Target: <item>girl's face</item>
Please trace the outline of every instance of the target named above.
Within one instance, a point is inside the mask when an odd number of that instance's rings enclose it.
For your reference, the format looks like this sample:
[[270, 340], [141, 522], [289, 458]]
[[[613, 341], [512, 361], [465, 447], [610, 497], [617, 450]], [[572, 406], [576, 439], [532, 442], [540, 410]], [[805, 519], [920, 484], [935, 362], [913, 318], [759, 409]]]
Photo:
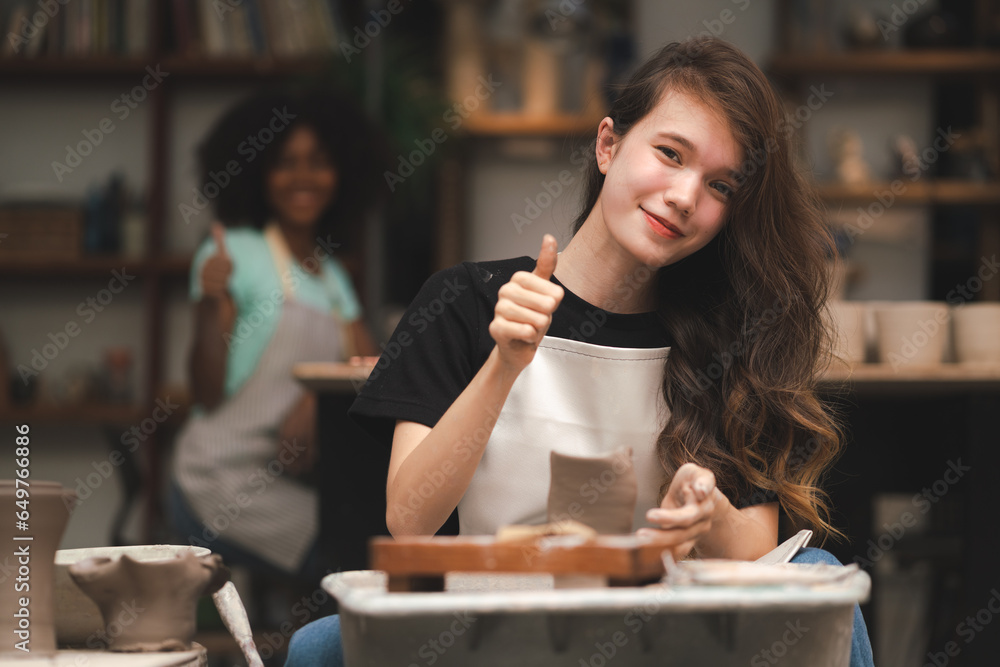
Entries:
[[628, 253], [644, 265], [661, 267], [674, 263], [704, 247], [722, 229], [728, 200], [737, 187], [737, 171], [742, 161], [742, 150], [732, 134], [723, 115], [707, 106], [698, 97], [679, 91], [668, 91], [653, 109], [623, 137], [614, 135], [612, 121], [606, 117], [599, 129], [597, 148], [598, 165], [605, 179], [597, 204], [610, 236]]
[[297, 126], [290, 130], [290, 134], [282, 147], [276, 163], [267, 174], [266, 183], [268, 201], [275, 216], [281, 224], [299, 227], [312, 227], [332, 202], [335, 194], [338, 176], [329, 156], [320, 143], [314, 130], [306, 126]]

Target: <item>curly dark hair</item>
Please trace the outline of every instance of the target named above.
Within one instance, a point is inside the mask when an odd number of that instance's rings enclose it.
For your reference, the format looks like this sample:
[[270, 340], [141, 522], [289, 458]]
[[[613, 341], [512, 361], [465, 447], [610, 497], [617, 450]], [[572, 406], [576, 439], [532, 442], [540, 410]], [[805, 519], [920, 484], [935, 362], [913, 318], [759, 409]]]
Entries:
[[[314, 131], [338, 173], [338, 186], [334, 200], [318, 222], [318, 233], [345, 237], [367, 210], [377, 203], [386, 188], [380, 187], [383, 172], [389, 162], [387, 143], [381, 130], [347, 97], [333, 90], [312, 88], [300, 90], [271, 90], [255, 94], [243, 100], [230, 109], [218, 120], [197, 149], [200, 189], [212, 182], [211, 174], [225, 172], [228, 162], [237, 161], [241, 171], [211, 200], [216, 218], [227, 226], [250, 226], [261, 229], [273, 215], [268, 203], [265, 183], [267, 173], [274, 167], [294, 127], [306, 126]], [[272, 128], [272, 119], [287, 117], [291, 120], [277, 132], [272, 132], [273, 139], [258, 150], [248, 139]]]

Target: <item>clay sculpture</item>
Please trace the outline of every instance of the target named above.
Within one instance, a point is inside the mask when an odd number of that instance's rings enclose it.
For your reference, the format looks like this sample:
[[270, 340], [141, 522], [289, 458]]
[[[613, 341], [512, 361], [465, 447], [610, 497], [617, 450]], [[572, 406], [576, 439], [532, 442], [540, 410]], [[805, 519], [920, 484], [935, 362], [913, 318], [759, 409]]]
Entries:
[[548, 501], [548, 522], [553, 523], [572, 519], [591, 527], [600, 534], [631, 534], [637, 495], [637, 483], [632, 460], [631, 448], [621, 448], [603, 457], [582, 457], [566, 455], [553, 451], [550, 455], [551, 477]]
[[29, 657], [54, 653], [56, 649], [54, 628], [53, 581], [55, 553], [69, 518], [70, 510], [75, 504], [76, 494], [55, 482], [22, 479], [0, 481], [0, 508], [6, 518], [0, 537], [4, 546], [0, 558], [11, 570], [0, 590], [0, 634], [3, 638], [0, 648], [0, 655]]
[[199, 597], [216, 592], [228, 581], [229, 573], [220, 556], [213, 554], [198, 557], [189, 552], [170, 559], [139, 562], [125, 554], [118, 558], [90, 558], [69, 566], [70, 575], [79, 588], [94, 600], [101, 612], [105, 625], [104, 639], [109, 650], [126, 652], [190, 650], [196, 630], [196, 607]]

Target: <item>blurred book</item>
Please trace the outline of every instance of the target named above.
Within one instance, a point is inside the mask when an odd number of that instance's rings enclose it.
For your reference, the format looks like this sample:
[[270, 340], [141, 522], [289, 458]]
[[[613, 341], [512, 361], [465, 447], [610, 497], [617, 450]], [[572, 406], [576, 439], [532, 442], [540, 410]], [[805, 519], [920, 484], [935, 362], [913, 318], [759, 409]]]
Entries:
[[0, 50], [0, 58], [43, 58], [102, 56], [141, 56], [150, 52], [153, 0], [75, 0], [71, 2], [55, 2], [44, 4], [19, 0], [0, 0], [0, 27], [6, 29], [6, 38]]

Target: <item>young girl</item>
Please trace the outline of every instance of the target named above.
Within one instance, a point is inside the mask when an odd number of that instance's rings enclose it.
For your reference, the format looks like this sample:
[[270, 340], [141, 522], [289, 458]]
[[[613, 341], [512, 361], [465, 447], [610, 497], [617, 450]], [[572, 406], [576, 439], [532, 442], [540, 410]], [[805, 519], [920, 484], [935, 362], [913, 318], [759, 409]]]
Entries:
[[380, 177], [374, 133], [351, 103], [330, 93], [315, 91], [298, 94], [257, 94], [234, 107], [220, 119], [200, 148], [202, 191], [211, 196], [217, 218], [211, 237], [198, 249], [192, 264], [191, 295], [195, 305], [195, 325], [190, 368], [192, 392], [198, 408], [178, 438], [173, 468], [172, 515], [183, 538], [222, 554], [226, 560], [289, 580], [313, 581], [322, 574], [317, 543], [317, 490], [299, 475], [310, 470], [314, 456], [315, 398], [295, 380], [291, 369], [298, 361], [341, 360], [352, 354], [373, 354], [376, 349], [365, 327], [351, 280], [343, 265], [330, 254], [359, 225], [364, 209], [372, 204]]
[[[491, 534], [503, 525], [545, 521], [550, 451], [587, 456], [603, 455], [622, 445], [631, 446], [638, 484], [636, 528], [665, 540], [679, 559], [688, 555], [753, 560], [777, 546], [779, 510], [825, 534], [832, 531], [818, 480], [840, 448], [838, 429], [812, 390], [827, 342], [821, 314], [828, 287], [824, 262], [829, 245], [817, 207], [793, 167], [781, 105], [761, 71], [736, 48], [713, 38], [668, 45], [637, 70], [600, 126], [573, 238], [559, 255], [554, 238], [545, 237], [538, 258], [463, 264], [431, 277], [394, 336], [408, 339], [403, 356], [377, 367], [351, 411], [374, 432], [392, 440], [387, 485], [387, 525], [394, 536], [434, 534], [457, 507], [462, 534]], [[334, 616], [301, 629], [290, 646], [288, 666], [340, 664], [339, 625]], [[858, 610], [852, 665], [871, 664], [871, 648]], [[833, 557], [816, 549], [800, 552], [797, 562], [830, 561]], [[427, 493], [427, 479], [440, 481]]]

